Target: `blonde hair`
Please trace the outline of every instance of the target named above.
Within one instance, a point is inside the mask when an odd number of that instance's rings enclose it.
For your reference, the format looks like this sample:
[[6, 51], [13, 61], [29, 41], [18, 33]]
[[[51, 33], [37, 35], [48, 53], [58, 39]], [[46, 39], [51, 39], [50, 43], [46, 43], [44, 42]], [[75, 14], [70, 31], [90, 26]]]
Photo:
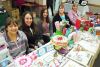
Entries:
[[73, 7], [77, 6], [78, 8], [78, 4], [77, 3], [73, 3], [72, 7]]

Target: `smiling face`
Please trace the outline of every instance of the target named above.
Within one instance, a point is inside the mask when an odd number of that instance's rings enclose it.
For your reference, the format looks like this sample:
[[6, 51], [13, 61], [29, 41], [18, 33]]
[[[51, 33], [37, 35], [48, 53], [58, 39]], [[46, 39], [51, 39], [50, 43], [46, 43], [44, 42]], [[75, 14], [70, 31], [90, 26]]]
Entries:
[[25, 23], [27, 26], [31, 26], [32, 22], [32, 16], [30, 14], [26, 14], [24, 18]]
[[64, 13], [64, 5], [60, 5], [59, 9], [59, 13], [62, 14]]
[[13, 22], [9, 25], [8, 25], [6, 29], [8, 33], [12, 34], [16, 34], [18, 31], [18, 25], [14, 22]]
[[46, 18], [48, 15], [47, 9], [45, 9], [43, 13], [43, 17]]
[[77, 12], [78, 8], [78, 5], [77, 4], [73, 4], [72, 6], [72, 10], [76, 12]]

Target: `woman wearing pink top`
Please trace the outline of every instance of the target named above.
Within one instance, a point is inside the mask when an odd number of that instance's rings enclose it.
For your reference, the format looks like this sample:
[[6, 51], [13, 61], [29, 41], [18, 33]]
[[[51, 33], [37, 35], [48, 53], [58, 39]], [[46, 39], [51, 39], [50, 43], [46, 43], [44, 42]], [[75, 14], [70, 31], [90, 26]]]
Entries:
[[71, 9], [68, 13], [68, 15], [70, 19], [74, 25], [76, 24], [76, 20], [79, 19], [80, 19], [81, 14], [80, 13], [78, 10], [78, 4], [74, 3], [72, 6], [72, 11]]

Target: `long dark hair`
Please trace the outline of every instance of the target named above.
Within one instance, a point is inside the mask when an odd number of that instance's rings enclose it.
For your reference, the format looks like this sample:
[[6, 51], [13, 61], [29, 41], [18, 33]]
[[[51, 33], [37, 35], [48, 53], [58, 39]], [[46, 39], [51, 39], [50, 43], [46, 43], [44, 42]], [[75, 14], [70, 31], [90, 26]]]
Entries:
[[[41, 14], [40, 17], [43, 22], [44, 17], [43, 19], [43, 14], [46, 9], [48, 14], [48, 11], [46, 7], [41, 10]], [[50, 22], [49, 19], [49, 18], [47, 14], [46, 21], [48, 24]]]
[[23, 13], [22, 18], [22, 25], [21, 26], [24, 30], [28, 28], [28, 27], [25, 22], [25, 16], [26, 14], [30, 14], [32, 18], [32, 23], [30, 27], [31, 28], [35, 31], [33, 32], [37, 32], [37, 29], [35, 23], [34, 25], [33, 17], [32, 13], [28, 11], [27, 11]]

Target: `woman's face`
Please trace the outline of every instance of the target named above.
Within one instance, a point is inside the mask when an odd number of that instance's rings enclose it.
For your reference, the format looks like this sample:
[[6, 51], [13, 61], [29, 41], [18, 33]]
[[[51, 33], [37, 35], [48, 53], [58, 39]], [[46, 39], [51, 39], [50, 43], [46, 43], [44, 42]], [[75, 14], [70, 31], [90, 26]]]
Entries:
[[44, 10], [43, 15], [44, 19], [45, 18], [49, 15], [48, 14], [47, 10]]
[[78, 5], [73, 5], [72, 7], [73, 11], [77, 12], [78, 8]]
[[64, 7], [61, 7], [60, 5], [59, 12], [61, 14], [65, 13], [64, 12]]
[[18, 25], [15, 23], [11, 23], [13, 24], [8, 25], [7, 29], [6, 29], [8, 33], [15, 34], [18, 32]]
[[32, 16], [30, 14], [26, 14], [24, 20], [25, 20], [25, 24], [28, 26], [31, 26], [32, 22]]

